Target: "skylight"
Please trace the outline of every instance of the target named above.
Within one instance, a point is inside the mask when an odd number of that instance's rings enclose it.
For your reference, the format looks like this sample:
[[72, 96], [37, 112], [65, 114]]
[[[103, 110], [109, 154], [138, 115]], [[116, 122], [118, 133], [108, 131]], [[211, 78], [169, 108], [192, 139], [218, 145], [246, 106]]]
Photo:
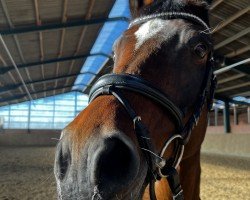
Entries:
[[250, 103], [250, 99], [245, 97], [239, 96], [235, 97], [232, 99], [234, 100], [243, 102]]
[[[104, 53], [110, 55], [112, 52], [112, 46], [115, 40], [126, 30], [128, 26], [128, 22], [124, 21], [116, 21], [114, 22], [106, 22], [103, 27], [98, 36], [92, 48], [90, 53]], [[92, 56], [87, 58], [81, 70], [81, 73], [86, 72], [92, 72], [97, 74], [102, 68], [108, 60], [108, 58], [104, 56]], [[116, 0], [116, 1], [109, 15], [109, 18], [118, 17], [125, 17], [129, 18], [130, 16], [129, 6], [128, 1], [120, 0]], [[83, 75], [78, 75], [78, 76], [75, 82], [75, 85], [84, 84], [88, 85], [93, 80], [95, 76], [94, 75], [86, 74], [81, 74]], [[75, 86], [71, 89], [80, 89], [84, 91], [86, 87]]]

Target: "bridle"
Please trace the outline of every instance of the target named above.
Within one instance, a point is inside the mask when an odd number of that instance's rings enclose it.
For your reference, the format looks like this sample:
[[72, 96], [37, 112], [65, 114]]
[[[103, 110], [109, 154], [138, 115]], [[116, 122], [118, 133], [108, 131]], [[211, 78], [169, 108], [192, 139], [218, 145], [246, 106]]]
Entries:
[[[173, 195], [173, 199], [178, 200], [184, 199], [183, 192], [180, 183], [179, 176], [177, 170], [183, 155], [184, 150], [184, 146], [189, 140], [192, 130], [197, 124], [201, 115], [201, 112], [206, 102], [209, 110], [211, 109], [216, 83], [216, 78], [213, 72], [214, 63], [213, 62], [212, 52], [210, 52], [209, 57], [207, 61], [206, 68], [200, 91], [195, 104], [194, 112], [185, 124], [183, 124], [183, 112], [170, 100], [167, 97], [163, 92], [156, 88], [149, 82], [137, 76], [130, 74], [107, 74], [98, 79], [98, 80], [92, 88], [89, 95], [89, 103], [99, 96], [104, 95], [112, 95], [123, 105], [133, 122], [136, 135], [139, 144], [144, 153], [148, 166], [148, 171], [145, 183], [149, 183], [150, 195], [151, 200], [156, 200], [154, 184], [156, 179], [159, 180], [164, 177], [167, 178], [169, 185]], [[143, 123], [139, 115], [137, 115], [127, 99], [126, 99], [121, 91], [129, 91], [137, 93], [150, 99], [164, 108], [170, 115], [175, 125], [176, 129], [175, 134], [166, 141], [159, 155], [155, 153], [151, 142], [149, 139], [149, 132], [147, 128]], [[135, 25], [140, 24], [151, 19], [162, 18], [167, 20], [171, 19], [182, 18], [199, 24], [209, 31], [209, 26], [201, 19], [193, 14], [180, 12], [174, 12], [168, 13], [164, 13], [156, 14], [136, 19], [130, 23], [129, 28]], [[169, 145], [175, 140], [174, 154], [173, 159], [166, 160], [163, 156]]]

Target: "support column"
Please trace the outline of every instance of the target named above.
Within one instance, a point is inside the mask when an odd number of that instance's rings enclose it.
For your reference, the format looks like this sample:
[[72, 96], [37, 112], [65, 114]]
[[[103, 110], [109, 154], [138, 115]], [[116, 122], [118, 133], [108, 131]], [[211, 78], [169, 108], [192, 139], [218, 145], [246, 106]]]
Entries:
[[218, 126], [218, 108], [216, 107], [214, 107], [214, 125], [217, 126]]
[[11, 105], [9, 105], [8, 108], [8, 113], [9, 117], [8, 120], [8, 124], [7, 128], [10, 129], [12, 127], [10, 127], [11, 113]]
[[28, 133], [30, 133], [30, 123], [31, 109], [31, 101], [29, 101], [28, 104], [28, 119], [27, 123], [29, 123], [27, 125]]
[[250, 124], [250, 107], [248, 107], [247, 110], [247, 114], [248, 124]]
[[224, 129], [225, 133], [230, 133], [231, 129], [230, 131], [230, 117], [229, 102], [227, 101], [225, 101], [225, 105], [223, 115], [224, 113]]
[[55, 95], [53, 98], [53, 111], [52, 118], [53, 116], [52, 121], [52, 128], [55, 129], [56, 129], [55, 120], [55, 105], [56, 107], [55, 100]]
[[237, 108], [234, 104], [233, 110], [234, 108], [234, 125], [238, 125], [238, 117]]
[[210, 126], [210, 111], [208, 114], [208, 126]]

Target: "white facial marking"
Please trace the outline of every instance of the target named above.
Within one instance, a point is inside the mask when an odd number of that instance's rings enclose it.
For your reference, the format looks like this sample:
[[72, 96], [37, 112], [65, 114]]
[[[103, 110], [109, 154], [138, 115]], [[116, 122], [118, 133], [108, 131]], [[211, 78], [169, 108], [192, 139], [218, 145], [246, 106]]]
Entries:
[[[147, 22], [140, 26], [138, 30], [135, 33], [135, 37], [136, 35], [137, 42], [135, 46], [135, 50], [136, 50], [144, 43], [149, 39], [156, 37], [160, 40], [162, 41], [164, 38], [164, 41], [167, 34], [163, 34], [161, 33], [164, 32], [164, 28], [166, 24], [166, 20], [158, 19], [154, 19]], [[165, 35], [165, 37], [163, 36]]]

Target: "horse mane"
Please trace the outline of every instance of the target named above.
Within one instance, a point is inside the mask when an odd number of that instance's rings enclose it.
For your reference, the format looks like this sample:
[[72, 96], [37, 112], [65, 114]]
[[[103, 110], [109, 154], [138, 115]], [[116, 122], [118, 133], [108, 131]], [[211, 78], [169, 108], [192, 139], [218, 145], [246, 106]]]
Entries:
[[151, 4], [147, 6], [146, 6], [139, 10], [139, 16], [141, 16], [159, 13], [168, 12], [183, 12], [193, 14], [199, 17], [206, 23], [209, 25], [208, 8], [209, 6], [208, 1], [198, 0], [156, 0]]

